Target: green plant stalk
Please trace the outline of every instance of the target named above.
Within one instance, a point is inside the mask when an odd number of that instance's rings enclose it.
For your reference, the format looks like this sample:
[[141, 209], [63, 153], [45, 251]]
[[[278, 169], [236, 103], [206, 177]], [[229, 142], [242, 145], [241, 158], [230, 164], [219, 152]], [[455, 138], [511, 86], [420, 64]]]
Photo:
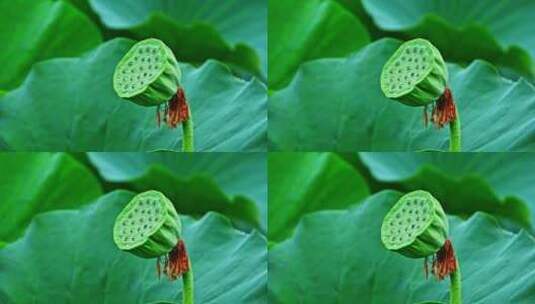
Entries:
[[458, 262], [456, 259], [457, 267], [456, 271], [452, 272], [450, 275], [450, 280], [451, 284], [450, 289], [450, 304], [462, 304], [462, 300], [461, 279], [461, 273], [460, 266]]
[[182, 303], [185, 304], [194, 304], [194, 284], [193, 271], [191, 266], [191, 262], [188, 260], [189, 267], [189, 271], [185, 272], [182, 276], [183, 284], [183, 299]]
[[449, 151], [452, 152], [460, 152], [461, 150], [461, 124], [459, 115], [457, 109], [456, 110], [456, 118], [450, 122], [449, 126], [450, 128], [450, 138]]
[[185, 152], [194, 152], [194, 132], [193, 130], [194, 126], [192, 118], [190, 113], [188, 119], [182, 122], [183, 136], [182, 147], [182, 151]]

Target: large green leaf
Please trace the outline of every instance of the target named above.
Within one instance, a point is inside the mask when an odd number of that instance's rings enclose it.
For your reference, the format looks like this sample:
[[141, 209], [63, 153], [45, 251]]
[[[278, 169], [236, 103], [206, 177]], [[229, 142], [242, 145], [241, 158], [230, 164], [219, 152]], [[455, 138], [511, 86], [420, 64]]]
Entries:
[[360, 48], [369, 42], [369, 36], [365, 29], [358, 19], [336, 2], [329, 0], [311, 0], [307, 1], [297, 0], [269, 0], [269, 36], [269, 89], [279, 89], [287, 85], [300, 64], [309, 60], [326, 57], [342, 57]]
[[97, 179], [89, 170], [70, 156], [65, 154], [36, 153], [0, 153], [0, 213], [2, 218], [0, 228], [0, 241], [11, 241], [19, 237], [24, 231], [31, 220], [36, 214], [51, 210], [59, 209], [76, 208], [93, 200], [101, 194], [101, 189]]
[[380, 181], [400, 186], [402, 190], [410, 191], [420, 189], [427, 190], [433, 193], [443, 204], [448, 213], [467, 215], [480, 211], [494, 214], [517, 222], [529, 229], [535, 217], [535, 175], [535, 154], [527, 153], [512, 154], [508, 153], [464, 153], [460, 154], [442, 153], [362, 153], [361, 158], [374, 177]]
[[[299, 225], [293, 238], [272, 247], [269, 254], [269, 303], [305, 303], [309, 304], [354, 303], [394, 304], [436, 300], [448, 302], [448, 280], [439, 283], [433, 279], [425, 281], [422, 260], [411, 259], [385, 249], [380, 240], [380, 231], [383, 218], [401, 194], [393, 191], [385, 191], [371, 197], [358, 207], [345, 211], [323, 211], [306, 216]], [[478, 304], [495, 304], [504, 303], [519, 304], [535, 302], [535, 278], [532, 273], [535, 266], [535, 239], [523, 231], [515, 234], [501, 229], [493, 218], [480, 212], [465, 221], [450, 216], [450, 236], [458, 257], [462, 274], [463, 303]]]
[[10, 1], [0, 1], [0, 41], [3, 45], [0, 49], [0, 62], [2, 62], [2, 71], [0, 75], [0, 89], [12, 89], [20, 84], [34, 63], [46, 59], [55, 57], [76, 56], [98, 45], [101, 41], [101, 35], [97, 27], [82, 13], [70, 4], [63, 1], [37, 0], [14, 0]]
[[[180, 303], [182, 283], [178, 281], [171, 282], [166, 279], [159, 280], [156, 273], [155, 259], [143, 259], [119, 250], [112, 241], [112, 228], [116, 216], [135, 194], [129, 192], [117, 191], [102, 197], [92, 205], [77, 211], [57, 211], [38, 216], [33, 222], [24, 238], [0, 250], [0, 303], [105, 303], [160, 303], [165, 302]], [[267, 303], [266, 297], [267, 271], [266, 262], [267, 256], [265, 239], [257, 232], [248, 234], [235, 230], [227, 219], [211, 212], [198, 221], [182, 216], [184, 237], [195, 275], [195, 291], [196, 303]]]
[[359, 16], [359, 19], [364, 19], [365, 15], [369, 18], [370, 18], [365, 11], [361, 0], [334, 0], [341, 4], [344, 7], [356, 15]]
[[134, 2], [127, 0], [90, 0], [90, 4], [101, 18], [103, 23], [111, 29], [126, 30], [135, 38], [155, 37], [164, 40], [175, 52], [180, 61], [199, 62], [212, 58], [233, 63], [257, 73], [261, 71], [265, 75], [267, 67], [266, 53], [267, 45], [266, 23], [267, 17], [267, 0], [228, 0], [224, 1], [216, 0], [138, 0]]
[[363, 0], [364, 7], [372, 16], [378, 26], [385, 30], [401, 32], [408, 37], [421, 37], [429, 39], [442, 51], [448, 61], [470, 61], [477, 58], [482, 58], [503, 66], [507, 66], [529, 76], [535, 76], [535, 38], [533, 34], [532, 19], [535, 12], [535, 2], [531, 0], [499, 1], [491, 0], [470, 1], [432, 0], [423, 1], [415, 0]]
[[162, 152], [160, 153], [89, 153], [90, 160], [97, 168], [102, 177], [109, 182], [117, 183], [116, 187], [126, 187], [136, 191], [144, 191], [152, 189], [158, 190], [166, 194], [174, 203], [176, 207], [181, 213], [197, 215], [212, 211], [216, 211], [261, 227], [265, 232], [267, 224], [267, 182], [266, 155], [262, 153], [180, 153]]
[[103, 26], [99, 17], [98, 16], [91, 7], [89, 1], [90, 0], [55, 0], [58, 1], [65, 1], [69, 2], [79, 10], [82, 12], [91, 19], [94, 23], [98, 25], [102, 32], [104, 37], [109, 36], [110, 36], [109, 30]]
[[365, 198], [369, 193], [368, 187], [359, 173], [349, 164], [335, 154], [327, 153], [273, 153], [269, 155], [268, 167], [269, 189], [269, 224], [268, 235], [270, 243], [283, 240], [290, 236], [303, 215], [319, 210], [345, 208]]
[[[11, 150], [70, 151], [141, 151], [165, 149], [180, 150], [182, 133], [180, 129], [158, 128], [155, 116], [155, 108], [142, 107], [119, 98], [112, 88], [112, 76], [116, 64], [132, 45], [132, 40], [116, 39], [106, 43], [83, 57], [75, 59], [59, 59], [37, 64], [21, 87], [0, 98], [0, 147]], [[199, 68], [183, 65], [183, 85], [191, 106], [195, 129], [196, 149], [200, 151], [220, 151], [265, 150], [265, 143], [267, 118], [265, 106], [267, 97], [265, 86], [257, 80], [245, 81], [233, 76], [226, 66], [213, 61], [209, 61]]]
[[376, 26], [373, 20], [369, 14], [365, 10], [361, 0], [334, 0], [341, 4], [345, 8], [349, 11], [353, 13], [362, 23], [366, 28], [373, 40], [375, 40], [381, 37], [384, 37], [385, 35], [384, 31], [383, 31]]
[[[448, 128], [437, 130], [434, 126], [424, 127], [422, 108], [410, 107], [386, 98], [381, 91], [379, 80], [383, 65], [401, 43], [391, 39], [383, 39], [367, 46], [359, 52], [345, 59], [322, 59], [303, 64], [293, 81], [288, 87], [270, 96], [269, 109], [269, 137], [272, 148], [277, 150], [352, 151], [397, 151], [431, 149], [448, 149]], [[459, 111], [462, 123], [463, 151], [524, 151], [535, 150], [535, 88], [523, 79], [514, 82], [500, 77], [492, 66], [479, 60], [464, 69], [449, 64], [450, 83]]]

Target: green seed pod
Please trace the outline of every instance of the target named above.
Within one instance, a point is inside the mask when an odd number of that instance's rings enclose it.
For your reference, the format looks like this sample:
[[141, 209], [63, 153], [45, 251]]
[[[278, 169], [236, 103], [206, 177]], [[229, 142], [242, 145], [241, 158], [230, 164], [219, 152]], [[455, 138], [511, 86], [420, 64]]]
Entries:
[[381, 229], [381, 240], [385, 247], [389, 250], [395, 251], [412, 258], [417, 258], [426, 257], [434, 254], [440, 250], [446, 242], [448, 235], [448, 223], [446, 215], [438, 201], [429, 193], [425, 191], [418, 190], [409, 193], [401, 197], [384, 218]]
[[181, 238], [181, 223], [178, 215], [171, 201], [160, 192], [151, 190], [137, 195], [131, 200], [119, 214], [116, 219], [113, 231], [113, 236], [115, 244], [122, 250], [128, 251], [140, 257], [149, 258], [159, 257], [167, 254], [171, 252]]
[[438, 49], [425, 39], [415, 39], [403, 43], [386, 63], [383, 68], [381, 76], [381, 88], [386, 97], [398, 100], [403, 103], [410, 106], [424, 106], [435, 102], [444, 92], [447, 87], [447, 82], [448, 76], [447, 67]]
[[156, 106], [168, 102], [177, 92], [180, 86], [181, 76], [181, 72], [176, 59], [172, 51], [161, 40], [151, 38], [136, 43], [119, 62], [116, 67], [113, 79], [113, 86], [116, 93], [121, 97], [132, 101], [137, 104], [144, 106]]

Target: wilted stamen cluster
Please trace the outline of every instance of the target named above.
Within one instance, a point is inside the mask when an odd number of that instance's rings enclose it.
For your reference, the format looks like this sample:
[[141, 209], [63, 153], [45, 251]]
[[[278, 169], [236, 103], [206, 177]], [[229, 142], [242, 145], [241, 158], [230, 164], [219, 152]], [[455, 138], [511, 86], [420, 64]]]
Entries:
[[157, 272], [159, 279], [162, 272], [162, 266], [163, 268], [163, 273], [166, 274], [169, 280], [175, 280], [180, 277], [185, 273], [189, 271], [189, 266], [188, 257], [184, 242], [180, 240], [170, 253], [163, 257], [157, 257]]
[[[454, 251], [453, 247], [450, 240], [446, 240], [442, 248], [433, 256], [431, 266], [431, 272], [438, 280], [442, 280], [449, 275], [457, 270], [457, 262]], [[428, 276], [428, 261], [426, 256], [424, 263], [424, 268], [426, 279]]]
[[163, 110], [160, 109], [160, 106], [157, 107], [157, 118], [158, 126], [160, 126], [161, 120], [161, 112], [163, 112], [163, 121], [171, 128], [176, 128], [180, 124], [185, 121], [189, 119], [189, 108], [186, 99], [184, 90], [180, 87], [177, 92], [167, 104], [165, 104]]
[[[455, 119], [457, 114], [456, 107], [450, 89], [446, 87], [446, 89], [439, 99], [434, 103], [432, 111], [431, 120], [437, 127], [441, 128], [445, 125], [448, 124]], [[427, 115], [425, 115], [426, 125], [427, 123]]]

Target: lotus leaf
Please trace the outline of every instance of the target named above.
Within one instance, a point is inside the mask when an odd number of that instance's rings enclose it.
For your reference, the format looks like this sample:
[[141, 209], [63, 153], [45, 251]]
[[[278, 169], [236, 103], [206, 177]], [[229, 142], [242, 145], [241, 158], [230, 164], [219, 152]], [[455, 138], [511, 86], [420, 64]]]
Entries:
[[24, 79], [34, 63], [50, 58], [59, 57], [77, 56], [101, 43], [102, 39], [99, 29], [95, 24], [74, 6], [64, 1], [41, 0], [37, 1], [19, 0], [0, 1], [0, 39], [3, 43], [0, 49], [0, 62], [2, 62], [2, 71], [0, 75], [0, 89], [9, 90], [19, 85]]
[[[394, 191], [385, 191], [374, 195], [358, 206], [344, 211], [324, 211], [304, 216], [293, 237], [272, 247], [269, 254], [269, 303], [352, 303], [356, 301], [364, 303], [410, 303], [442, 301], [446, 302], [448, 298], [448, 281], [437, 282], [433, 279], [426, 280], [423, 269], [423, 260], [409, 259], [385, 249], [380, 240], [380, 230], [383, 217], [402, 194]], [[530, 303], [535, 301], [533, 269], [535, 265], [535, 239], [524, 231], [514, 234], [501, 228], [493, 217], [483, 213], [475, 213], [467, 221], [450, 216], [450, 236], [456, 250], [463, 274], [463, 302], [474, 304], [501, 303]]]
[[[422, 110], [400, 104], [385, 97], [381, 91], [379, 80], [383, 65], [399, 46], [399, 41], [387, 38], [372, 43], [360, 51], [344, 59], [321, 59], [303, 64], [288, 87], [271, 95], [269, 103], [269, 141], [272, 149], [290, 151], [407, 151], [436, 149], [447, 150], [449, 141], [447, 128], [438, 129], [432, 126], [425, 127]], [[531, 151], [535, 149], [535, 88], [525, 80], [512, 81], [501, 77], [494, 68], [486, 62], [476, 61], [465, 69], [455, 65], [449, 65], [450, 78], [449, 83], [455, 99], [462, 124], [463, 151]]]
[[[119, 98], [112, 88], [112, 77], [116, 64], [134, 42], [126, 39], [118, 38], [105, 43], [83, 57], [72, 59], [56, 59], [37, 64], [21, 87], [3, 96], [0, 100], [0, 147], [5, 150], [46, 151], [138, 151], [170, 150], [180, 151], [182, 134], [176, 130], [157, 126], [155, 110], [136, 105]], [[257, 80], [244, 81], [233, 76], [227, 67], [215, 61], [209, 61], [198, 68], [182, 64], [183, 83], [195, 122], [196, 148], [200, 151], [249, 151], [264, 150], [267, 120], [265, 106], [267, 97], [265, 86]]]
[[268, 236], [270, 241], [275, 242], [283, 240], [292, 235], [294, 229], [303, 215], [316, 211], [328, 209], [343, 209], [362, 200], [369, 194], [368, 186], [362, 176], [340, 157], [334, 154], [328, 153], [273, 153], [268, 157], [269, 199], [269, 225]]
[[160, 0], [138, 0], [134, 2], [127, 0], [89, 0], [92, 7], [100, 17], [105, 26], [115, 30], [127, 31], [133, 38], [141, 39], [152, 37], [161, 39], [172, 48], [180, 60], [190, 62], [201, 62], [211, 58], [235, 64], [258, 74], [265, 74], [267, 67], [266, 53], [267, 45], [266, 31], [267, 5], [266, 0], [228, 0], [223, 2], [219, 0], [182, 0], [178, 1]]
[[90, 160], [104, 179], [120, 188], [125, 186], [135, 191], [160, 190], [173, 201], [177, 210], [182, 213], [198, 215], [211, 211], [216, 211], [261, 227], [266, 231], [267, 219], [267, 196], [266, 155], [262, 153], [205, 153], [189, 154], [165, 152], [156, 153], [89, 153]]
[[357, 18], [343, 8], [337, 3], [332, 1], [314, 0], [305, 1], [297, 0], [269, 0], [269, 33], [268, 37], [269, 43], [269, 89], [279, 89], [286, 86], [301, 63], [310, 60], [325, 57], [343, 57], [367, 44], [370, 38], [366, 30]]
[[530, 77], [535, 76], [535, 41], [532, 31], [532, 20], [535, 9], [535, 2], [528, 0], [506, 1], [496, 1], [492, 0], [470, 1], [430, 0], [426, 1], [410, 0], [363, 0], [362, 3], [367, 12], [371, 15], [377, 25], [384, 30], [398, 32], [408, 37], [422, 37], [431, 40], [441, 51], [445, 56], [447, 61], [467, 62], [478, 58], [485, 59], [498, 65], [510, 68]]
[[0, 213], [2, 218], [0, 228], [0, 241], [12, 241], [22, 235], [27, 226], [35, 215], [47, 211], [59, 209], [74, 209], [90, 202], [102, 194], [101, 186], [95, 176], [79, 162], [70, 156], [62, 153], [55, 154], [49, 153], [0, 153]]
[[[37, 216], [22, 239], [3, 248], [0, 253], [0, 299], [4, 303], [67, 303], [76, 299], [76, 303], [177, 303], [181, 297], [181, 281], [158, 280], [154, 259], [142, 259], [118, 249], [112, 239], [112, 229], [116, 216], [135, 194], [124, 191], [116, 191], [103, 196], [92, 204], [82, 209], [74, 211], [56, 211]], [[200, 303], [216, 302], [225, 303], [266, 303], [265, 289], [267, 284], [266, 251], [266, 241], [257, 231], [248, 234], [235, 230], [227, 219], [215, 213], [209, 213], [198, 221], [186, 216], [182, 216], [184, 238], [195, 272], [195, 298]]]

